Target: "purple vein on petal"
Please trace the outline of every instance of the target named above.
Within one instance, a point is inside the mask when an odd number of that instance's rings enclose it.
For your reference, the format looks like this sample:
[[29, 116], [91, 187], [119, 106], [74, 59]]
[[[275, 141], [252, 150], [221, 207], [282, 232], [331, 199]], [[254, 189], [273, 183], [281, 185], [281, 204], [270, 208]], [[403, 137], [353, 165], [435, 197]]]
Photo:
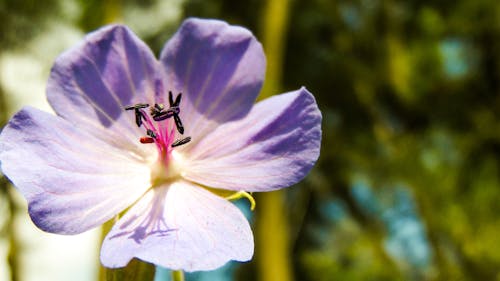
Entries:
[[[130, 126], [126, 126], [118, 122], [114, 122], [112, 117], [105, 111], [91, 100], [89, 98], [82, 90], [79, 86], [75, 84], [75, 89], [79, 92], [81, 97], [91, 105], [94, 110], [99, 113], [99, 115], [108, 119], [108, 121], [113, 122], [114, 126], [122, 128], [124, 130], [132, 132], [136, 135], [140, 133], [139, 130], [135, 131], [131, 131]], [[107, 142], [116, 144], [123, 147], [125, 145], [130, 146], [130, 143], [137, 143], [137, 139], [128, 134], [115, 135], [113, 131], [102, 131], [101, 138], [105, 139]], [[84, 121], [93, 128], [101, 132], [102, 128], [94, 121], [95, 120], [85, 116], [81, 116], [80, 120]], [[132, 147], [128, 147], [136, 154], [140, 155], [140, 148], [137, 146]], [[72, 102], [68, 104], [74, 108], [74, 110], [79, 110]], [[136, 123], [129, 118], [131, 117], [126, 117], [131, 124]], [[126, 142], [123, 140], [125, 137], [128, 141]], [[74, 81], [71, 83], [75, 83]]]
[[[231, 56], [231, 58], [224, 57], [224, 59], [228, 59], [231, 63], [220, 64], [221, 62], [225, 62], [222, 58], [223, 52], [220, 51], [216, 53], [216, 57], [213, 59], [211, 67], [208, 71], [209, 74], [204, 82], [202, 90], [198, 95], [195, 104], [195, 108], [203, 108], [203, 116], [200, 115], [199, 118], [204, 117], [211, 119], [214, 110], [221, 109], [220, 105], [223, 100], [228, 98], [227, 94], [229, 90], [234, 90], [228, 87], [238, 70], [238, 66], [245, 55], [251, 41], [248, 37], [248, 39], [238, 43], [237, 46], [232, 46], [231, 51], [237, 52], [233, 49], [239, 48], [238, 53]], [[208, 91], [217, 93], [216, 98], [207, 105], [202, 105], [201, 101]], [[227, 110], [232, 109], [234, 115], [234, 108], [228, 107], [223, 108]], [[220, 112], [216, 112], [217, 118], [220, 119]], [[193, 120], [192, 124], [198, 124], [197, 120]]]
[[[97, 66], [94, 60], [93, 60], [87, 56], [82, 56], [88, 61], [89, 61], [91, 65], [97, 74], [104, 89], [108, 92], [108, 96], [111, 97], [114, 102], [114, 111], [117, 116], [124, 113], [124, 109], [125, 105], [121, 102], [117, 95], [107, 82], [107, 81], [103, 79], [103, 75]], [[83, 83], [79, 83], [75, 80], [79, 88], [84, 92], [89, 92], [84, 90], [85, 86], [91, 83], [85, 83], [84, 81], [80, 81]], [[98, 105], [93, 102], [92, 104], [99, 107], [104, 111], [109, 112], [108, 115], [114, 113], [109, 111], [111, 108], [108, 107], [104, 110], [101, 105]], [[128, 114], [127, 117], [132, 122], [132, 118]], [[111, 99], [107, 106], [112, 106]], [[98, 83], [94, 79], [93, 83]], [[92, 99], [92, 96], [87, 96]], [[132, 127], [129, 127], [129, 131]], [[112, 119], [116, 120], [117, 118]]]
[[[210, 117], [215, 109], [222, 109], [219, 105], [223, 99], [227, 97], [228, 91], [232, 89], [232, 80], [233, 80], [239, 65], [239, 64], [244, 57], [249, 46], [250, 46], [251, 41], [249, 37], [243, 45], [248, 45], [242, 49], [241, 54], [235, 55], [238, 57], [237, 62], [234, 66], [227, 65], [227, 67], [233, 68], [228, 70], [230, 73], [224, 83], [216, 83], [216, 85], [224, 85], [222, 89], [213, 89], [211, 90], [219, 93], [215, 100], [212, 101], [209, 106], [203, 114]], [[222, 73], [226, 74], [227, 72], [223, 70], [216, 73], [215, 73], [217, 68], [218, 70], [218, 66], [221, 61], [222, 54], [220, 52], [214, 61], [212, 69], [210, 72], [210, 75], [207, 79], [203, 94], [206, 91], [208, 86], [217, 87], [212, 85], [213, 81], [214, 73], [216, 78], [222, 74]], [[196, 107], [200, 107], [199, 100], [196, 104]], [[226, 111], [230, 109], [230, 107], [224, 107]], [[220, 117], [220, 111], [216, 113]], [[237, 97], [241, 98], [244, 95], [240, 95]]]
[[[213, 78], [215, 70], [218, 64], [221, 60], [222, 55], [218, 53], [214, 60], [210, 67], [211, 68], [207, 71], [208, 75], [204, 77], [204, 79], [202, 83], [198, 83], [202, 86], [198, 89], [197, 98], [192, 102], [194, 108], [201, 108], [205, 105], [202, 105], [201, 103], [206, 92]], [[208, 115], [206, 111], [205, 110], [204, 115]], [[193, 120], [193, 123], [196, 123], [196, 120]], [[191, 79], [191, 76], [189, 76], [189, 79]], [[191, 83], [191, 81], [187, 82]]]
[[[137, 132], [131, 128], [135, 128], [136, 127], [126, 126], [124, 125], [119, 122], [115, 122], [116, 120], [110, 115], [106, 109], [98, 105], [87, 95], [86, 95], [84, 90], [78, 85], [76, 81], [71, 81], [73, 82], [75, 87], [78, 91], [83, 99], [84, 99], [91, 105], [94, 110], [104, 117], [107, 118], [110, 123], [116, 124], [122, 128], [131, 132], [135, 133]], [[131, 124], [135, 123], [134, 119], [131, 118], [133, 117], [127, 116], [130, 114], [126, 115], [127, 122], [130, 122]], [[121, 114], [125, 114], [125, 110], [123, 108], [122, 110], [124, 113]], [[86, 119], [90, 120], [94, 119], [88, 118]], [[95, 124], [95, 123], [96, 122], [92, 121], [91, 122]]]
[[[132, 69], [135, 69], [135, 66], [131, 68], [131, 61], [141, 65], [142, 72], [139, 72], [144, 75], [144, 81], [147, 81], [145, 90], [144, 88], [142, 93], [138, 94], [144, 94], [146, 98], [144, 101], [137, 101], [139, 102], [154, 101], [154, 94], [150, 86], [153, 85], [153, 80], [151, 77], [150, 72], [145, 61], [146, 58], [144, 56], [140, 51], [135, 48], [134, 49], [135, 45], [128, 44], [124, 44], [126, 49], [126, 52], [131, 55], [126, 56], [127, 68], [133, 86], [136, 92], [137, 90], [135, 87], [134, 78], [132, 74]], [[158, 71], [158, 63], [151, 52], [150, 55], [153, 59], [152, 63], [154, 64], [154, 71]], [[142, 46], [144, 50], [150, 51], [149, 47], [145, 46], [142, 42], [139, 42]], [[138, 84], [143, 81], [140, 78]], [[136, 58], [132, 58], [133, 55]]]

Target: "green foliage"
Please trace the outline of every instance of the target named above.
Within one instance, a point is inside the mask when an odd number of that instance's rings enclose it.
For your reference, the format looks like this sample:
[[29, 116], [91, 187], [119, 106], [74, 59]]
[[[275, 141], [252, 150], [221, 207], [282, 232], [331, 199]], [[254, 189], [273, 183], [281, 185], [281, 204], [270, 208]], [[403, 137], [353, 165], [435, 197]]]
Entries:
[[[287, 37], [284, 71], [285, 89], [294, 89], [304, 84], [315, 94], [324, 116], [322, 153], [317, 167], [301, 188], [307, 188], [307, 192], [291, 191], [290, 204], [296, 207], [291, 214], [304, 214], [302, 219], [291, 216], [292, 225], [296, 225], [295, 252], [296, 271], [299, 280], [494, 280], [500, 276], [499, 238], [500, 198], [500, 132], [499, 128], [500, 98], [500, 7], [495, 0], [469, 1], [313, 1], [293, 1]], [[389, 234], [381, 216], [367, 213], [352, 192], [354, 181], [361, 176], [368, 181], [375, 194], [402, 184], [411, 191], [431, 254], [427, 265], [420, 267], [389, 255], [382, 245]], [[319, 209], [324, 203], [333, 200], [342, 200], [346, 211], [342, 221], [329, 222], [323, 218]], [[214, 16], [225, 18], [238, 18], [247, 25], [254, 26], [255, 17], [249, 18], [243, 12], [235, 15], [227, 9]], [[327, 231], [326, 239], [317, 239], [317, 231]], [[353, 226], [346, 236], [346, 224]], [[224, 6], [226, 1], [216, 1], [218, 6]]]
[[27, 40], [28, 40], [42, 30], [47, 17], [53, 16], [59, 8], [59, 2], [55, 0], [35, 1], [37, 0], [0, 0], [0, 16], [1, 20], [0, 29], [0, 49], [7, 49], [15, 47], [20, 47]]

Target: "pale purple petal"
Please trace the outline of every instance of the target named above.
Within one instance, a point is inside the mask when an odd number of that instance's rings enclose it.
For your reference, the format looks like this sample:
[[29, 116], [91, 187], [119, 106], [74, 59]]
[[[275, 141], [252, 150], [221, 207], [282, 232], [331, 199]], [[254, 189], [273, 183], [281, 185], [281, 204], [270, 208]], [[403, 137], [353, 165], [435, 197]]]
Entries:
[[143, 132], [135, 125], [134, 114], [130, 112], [125, 112], [124, 107], [136, 103], [154, 103], [155, 84], [161, 83], [162, 75], [160, 65], [148, 47], [125, 26], [114, 25], [102, 28], [87, 35], [82, 43], [59, 56], [54, 64], [48, 81], [47, 92], [48, 100], [58, 115], [97, 136], [108, 141], [138, 143], [137, 139]]
[[73, 234], [82, 232], [99, 225], [113, 217], [138, 199], [150, 186], [150, 175], [148, 166], [144, 164], [142, 158], [132, 153], [126, 153], [84, 131], [78, 129], [62, 118], [31, 108], [25, 108], [16, 114], [0, 134], [0, 161], [2, 171], [13, 183], [28, 201], [31, 218], [38, 227], [49, 232], [64, 234]]
[[255, 38], [250, 31], [241, 27], [231, 26], [224, 22], [215, 20], [189, 19], [182, 24], [179, 30], [166, 45], [161, 56], [161, 60], [166, 70], [169, 90], [183, 93], [181, 108], [181, 117], [186, 128], [186, 134], [196, 139], [210, 131], [220, 123], [240, 118], [246, 115], [252, 106], [261, 88], [265, 73], [265, 57], [261, 45]]
[[104, 240], [101, 251], [101, 263], [107, 267], [123, 267], [134, 257], [148, 262], [175, 270], [181, 269], [186, 271], [211, 270], [221, 266], [230, 260], [245, 261], [251, 259], [253, 252], [253, 236], [249, 225], [246, 219], [237, 207], [223, 198], [219, 197], [204, 189], [186, 182], [180, 181], [168, 186], [159, 187], [150, 191], [123, 216], [114, 226]]
[[296, 91], [272, 97], [258, 103], [245, 118], [219, 126], [216, 130], [198, 142], [194, 141], [185, 151], [186, 159], [184, 164], [187, 168], [183, 174], [184, 178], [207, 186], [224, 189], [252, 191], [268, 191], [289, 186], [299, 181], [307, 175], [319, 156], [321, 136], [321, 115], [314, 98], [306, 89], [302, 88]]

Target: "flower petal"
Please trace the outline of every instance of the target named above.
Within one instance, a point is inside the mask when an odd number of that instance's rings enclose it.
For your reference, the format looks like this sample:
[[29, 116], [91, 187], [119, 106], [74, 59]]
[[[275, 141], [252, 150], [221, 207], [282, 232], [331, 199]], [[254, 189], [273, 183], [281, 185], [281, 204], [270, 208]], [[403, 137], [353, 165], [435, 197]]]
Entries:
[[206, 186], [232, 190], [259, 191], [268, 191], [292, 185], [299, 181], [307, 175], [319, 156], [321, 137], [321, 115], [314, 98], [306, 89], [302, 88], [296, 91], [272, 97], [258, 103], [245, 118], [219, 126], [216, 130], [197, 143], [194, 143], [184, 150], [185, 160], [183, 177]]
[[186, 271], [211, 270], [221, 266], [230, 260], [245, 261], [251, 259], [253, 252], [253, 237], [248, 222], [238, 208], [223, 198], [219, 197], [200, 187], [181, 181], [168, 186], [159, 187], [151, 190], [137, 203], [116, 223], [103, 242], [101, 253], [101, 263], [107, 267], [123, 267], [134, 257], [148, 262], [175, 270], [181, 269]]
[[181, 117], [186, 126], [186, 135], [191, 136], [195, 139], [209, 132], [220, 123], [240, 118], [246, 115], [251, 108], [261, 88], [265, 73], [265, 57], [261, 45], [255, 38], [250, 31], [241, 27], [231, 26], [224, 22], [216, 20], [188, 19], [182, 25], [179, 30], [166, 45], [161, 56], [161, 61], [165, 67], [167, 75], [167, 84], [175, 91], [183, 93], [181, 108]]
[[143, 132], [136, 127], [133, 112], [125, 112], [124, 107], [132, 104], [154, 102], [155, 85], [160, 81], [161, 69], [158, 62], [148, 47], [130, 31], [127, 27], [119, 25], [112, 25], [100, 29], [87, 35], [81, 44], [67, 51], [58, 57], [53, 67], [48, 81], [47, 92], [48, 100], [58, 115], [74, 124], [87, 129], [99, 138], [138, 143], [138, 138]]
[[0, 134], [0, 161], [2, 171], [20, 191], [28, 201], [30, 215], [35, 224], [43, 230], [54, 233], [67, 234], [76, 234], [97, 226], [108, 220], [137, 200], [150, 186], [150, 174], [148, 166], [143, 163], [141, 158], [131, 153], [127, 154], [85, 132], [74, 127], [62, 118], [31, 108], [24, 108], [14, 116]]

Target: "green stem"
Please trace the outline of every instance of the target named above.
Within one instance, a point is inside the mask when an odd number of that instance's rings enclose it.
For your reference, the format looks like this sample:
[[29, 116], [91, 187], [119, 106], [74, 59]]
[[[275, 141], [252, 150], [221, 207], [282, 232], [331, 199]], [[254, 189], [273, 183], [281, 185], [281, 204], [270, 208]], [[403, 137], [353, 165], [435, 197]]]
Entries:
[[179, 271], [172, 271], [172, 281], [183, 281], [185, 280], [184, 276], [184, 272], [181, 270], [177, 270]]

